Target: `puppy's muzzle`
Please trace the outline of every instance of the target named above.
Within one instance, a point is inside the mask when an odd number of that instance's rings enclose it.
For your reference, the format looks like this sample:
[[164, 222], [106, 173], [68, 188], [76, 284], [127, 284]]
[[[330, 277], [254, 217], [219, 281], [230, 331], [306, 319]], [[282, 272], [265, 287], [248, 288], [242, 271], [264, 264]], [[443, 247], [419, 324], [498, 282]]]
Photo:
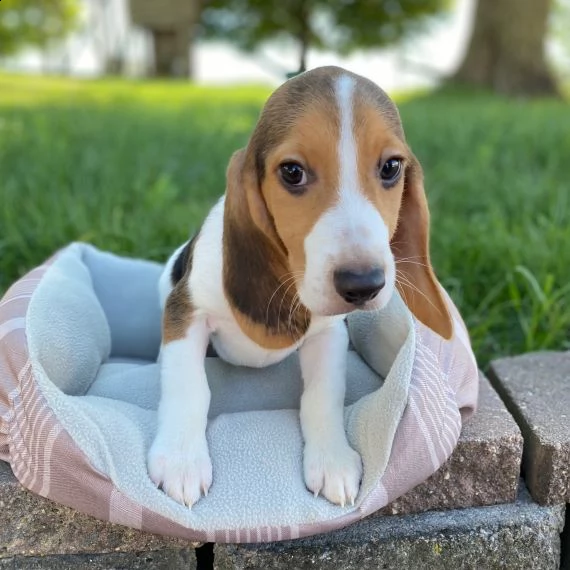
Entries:
[[376, 297], [385, 284], [385, 274], [382, 268], [377, 267], [371, 270], [362, 272], [349, 269], [344, 269], [336, 270], [333, 277], [335, 288], [338, 294], [347, 302], [356, 306], [361, 306]]

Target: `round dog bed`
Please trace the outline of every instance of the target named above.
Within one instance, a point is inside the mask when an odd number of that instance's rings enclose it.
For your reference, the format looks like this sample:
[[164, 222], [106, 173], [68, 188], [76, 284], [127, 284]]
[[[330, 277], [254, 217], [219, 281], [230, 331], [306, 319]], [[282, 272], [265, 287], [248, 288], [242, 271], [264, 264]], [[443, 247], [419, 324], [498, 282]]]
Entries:
[[175, 502], [154, 486], [147, 474], [146, 455], [155, 431], [160, 387], [157, 360], [160, 342], [160, 314], [157, 283], [162, 269], [157, 263], [119, 257], [79, 243], [70, 245], [14, 284], [0, 302], [0, 458], [9, 461], [17, 478], [27, 489], [96, 517], [151, 532], [202, 541], [253, 542], [289, 539], [339, 528], [376, 511], [427, 478], [449, 457], [458, 439], [462, 422], [472, 414], [477, 402], [478, 372], [463, 322], [447, 296], [454, 324], [454, 337], [446, 341], [414, 319], [397, 294], [381, 313], [354, 313], [347, 319], [352, 344], [348, 359], [345, 425], [350, 443], [363, 457], [364, 474], [356, 505], [342, 508], [310, 493], [303, 484], [302, 441], [298, 417], [301, 380], [297, 355], [264, 370], [233, 367], [214, 357], [207, 358], [206, 366], [212, 397], [207, 435], [214, 468], [214, 481], [209, 494], [190, 510]]

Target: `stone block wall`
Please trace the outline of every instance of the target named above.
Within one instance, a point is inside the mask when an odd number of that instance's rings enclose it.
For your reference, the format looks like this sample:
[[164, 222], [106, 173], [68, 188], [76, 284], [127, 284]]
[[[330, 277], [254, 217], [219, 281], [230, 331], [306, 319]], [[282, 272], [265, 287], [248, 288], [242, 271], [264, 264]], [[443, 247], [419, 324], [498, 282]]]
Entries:
[[458, 446], [447, 463], [429, 479], [375, 515], [340, 531], [296, 541], [254, 545], [209, 545], [195, 552], [196, 544], [147, 534], [96, 520], [21, 489], [7, 464], [0, 462], [0, 568], [195, 568], [202, 570], [209, 568], [364, 569], [449, 568], [570, 569], [570, 529], [562, 534], [570, 493], [570, 352], [534, 354], [494, 361], [489, 372], [492, 384], [481, 376], [479, 413], [464, 427]]

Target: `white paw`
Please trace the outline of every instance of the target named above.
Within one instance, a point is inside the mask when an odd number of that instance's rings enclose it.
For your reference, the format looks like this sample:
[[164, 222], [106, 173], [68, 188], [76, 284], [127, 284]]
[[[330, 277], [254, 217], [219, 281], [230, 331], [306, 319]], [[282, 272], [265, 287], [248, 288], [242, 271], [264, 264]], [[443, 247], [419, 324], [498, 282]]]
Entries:
[[304, 474], [306, 486], [316, 496], [320, 493], [332, 503], [343, 506], [348, 505], [353, 506], [358, 493], [362, 474], [362, 462], [359, 454], [352, 449], [345, 440], [326, 445], [305, 445], [304, 454]]
[[165, 441], [157, 437], [153, 443], [148, 454], [147, 462], [148, 470], [151, 480], [169, 496], [177, 502], [190, 507], [198, 501], [203, 493], [206, 496], [212, 483], [212, 466], [206, 440], [203, 436], [185, 443], [170, 441]]

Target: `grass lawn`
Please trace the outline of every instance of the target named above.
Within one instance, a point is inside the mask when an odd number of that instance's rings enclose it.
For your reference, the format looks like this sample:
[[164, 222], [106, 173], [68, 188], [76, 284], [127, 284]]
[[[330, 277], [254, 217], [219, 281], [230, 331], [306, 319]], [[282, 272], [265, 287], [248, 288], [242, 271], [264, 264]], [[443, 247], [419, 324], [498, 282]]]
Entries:
[[[84, 82], [0, 75], [0, 293], [16, 278], [71, 240], [84, 240], [115, 252], [162, 260], [199, 224], [209, 207], [224, 190], [225, 167], [231, 152], [245, 143], [268, 91], [267, 87], [206, 88], [187, 85], [117, 81]], [[480, 363], [483, 367], [492, 357], [532, 350], [570, 348], [570, 105], [553, 101], [530, 102], [505, 100], [483, 94], [441, 93], [401, 99], [400, 106], [408, 140], [424, 167], [432, 217], [432, 256], [436, 270], [466, 319]]]

